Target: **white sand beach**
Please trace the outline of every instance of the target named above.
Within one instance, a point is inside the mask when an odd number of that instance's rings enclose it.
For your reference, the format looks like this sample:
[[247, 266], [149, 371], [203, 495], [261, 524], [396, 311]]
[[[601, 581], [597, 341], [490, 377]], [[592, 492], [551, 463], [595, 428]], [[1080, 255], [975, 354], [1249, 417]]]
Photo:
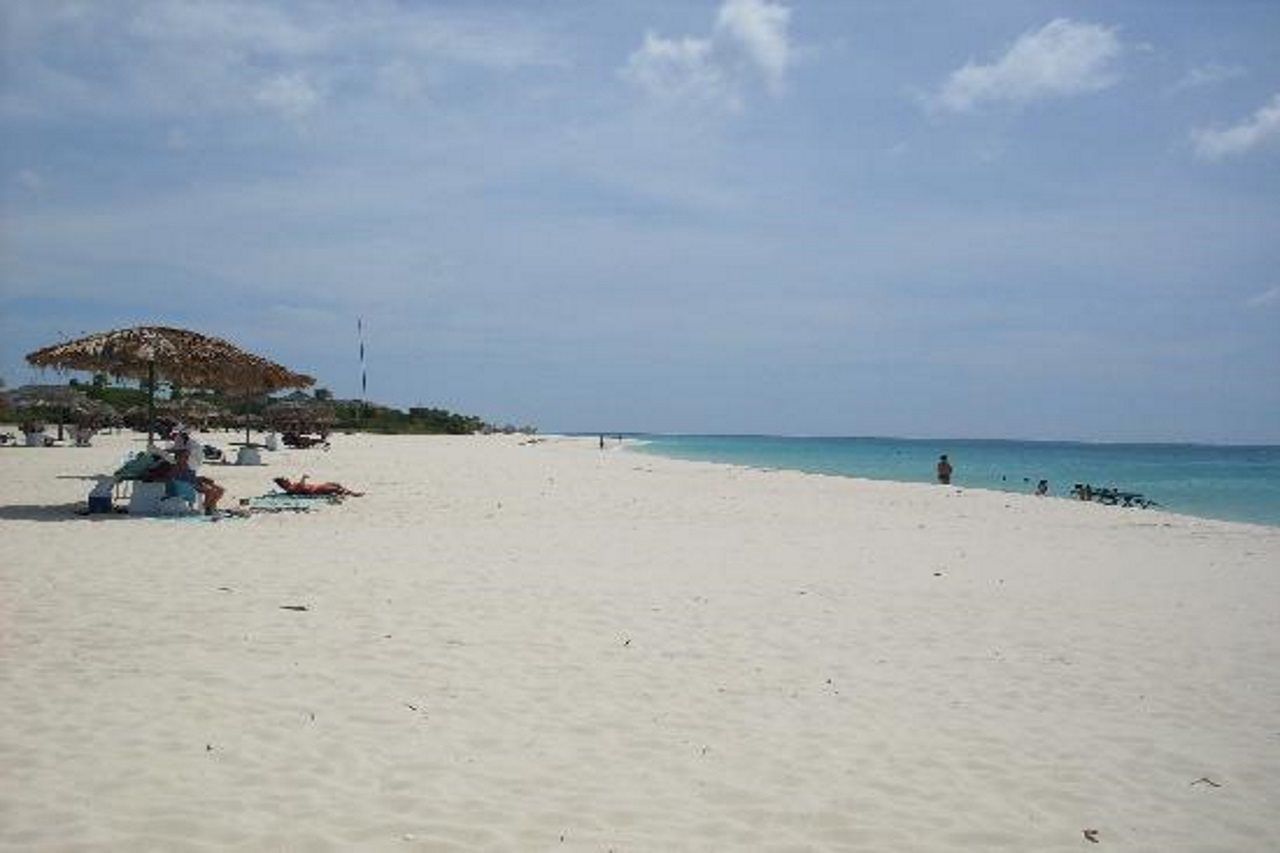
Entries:
[[270, 476], [308, 474], [369, 492], [337, 506], [212, 523], [72, 514], [91, 483], [74, 477], [113, 470], [136, 436], [108, 435], [89, 448], [0, 448], [0, 848], [8, 850], [1011, 850], [1274, 850], [1280, 820], [1280, 530], [963, 488], [873, 482], [664, 460], [579, 439], [336, 436], [332, 452], [281, 450], [262, 468], [206, 467], [228, 490], [227, 505], [270, 490]]

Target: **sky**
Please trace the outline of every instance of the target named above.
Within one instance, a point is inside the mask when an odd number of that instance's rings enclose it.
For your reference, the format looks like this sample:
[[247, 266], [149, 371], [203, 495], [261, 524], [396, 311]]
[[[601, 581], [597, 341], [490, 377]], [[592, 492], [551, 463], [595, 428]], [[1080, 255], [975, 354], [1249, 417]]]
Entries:
[[10, 387], [59, 377], [29, 369], [22, 356], [47, 344], [110, 328], [163, 323], [215, 334], [311, 375], [341, 398], [360, 395], [357, 318], [363, 318], [370, 399], [397, 406], [432, 405], [549, 431], [629, 431], [1280, 443], [1280, 4], [1269, 0], [1059, 2], [704, 0], [169, 2], [18, 0], [0, 5], [4, 49], [0, 93], [0, 375]]

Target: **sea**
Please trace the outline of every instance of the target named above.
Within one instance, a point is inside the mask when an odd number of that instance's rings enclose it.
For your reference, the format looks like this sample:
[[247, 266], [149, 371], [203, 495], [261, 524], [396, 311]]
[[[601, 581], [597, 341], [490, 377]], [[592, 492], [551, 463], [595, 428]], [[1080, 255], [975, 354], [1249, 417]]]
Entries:
[[732, 435], [663, 435], [642, 434], [628, 436], [638, 451], [674, 458], [901, 482], [933, 482], [938, 455], [946, 453], [954, 469], [952, 484], [956, 486], [1031, 493], [1040, 479], [1048, 480], [1050, 497], [1067, 498], [1076, 483], [1140, 494], [1169, 511], [1206, 518], [1280, 526], [1280, 446], [1226, 446], [1179, 444], [1124, 444], [1002, 440], [799, 437]]

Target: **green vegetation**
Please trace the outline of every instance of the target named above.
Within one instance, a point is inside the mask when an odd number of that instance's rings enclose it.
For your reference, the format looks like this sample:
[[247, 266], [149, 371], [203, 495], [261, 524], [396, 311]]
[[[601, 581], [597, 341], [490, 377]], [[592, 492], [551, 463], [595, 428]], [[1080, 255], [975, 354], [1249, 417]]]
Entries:
[[358, 401], [339, 401], [334, 404], [336, 418], [335, 429], [394, 434], [452, 434], [459, 435], [490, 431], [489, 425], [477, 417], [458, 414], [443, 409], [427, 408], [413, 408], [406, 412], [397, 409], [371, 404], [362, 404]]
[[[460, 414], [439, 408], [413, 407], [407, 411], [356, 400], [335, 400], [331, 391], [318, 387], [311, 396], [299, 392], [280, 398], [259, 397], [251, 399], [208, 392], [169, 387], [167, 399], [200, 400], [237, 416], [227, 426], [237, 426], [242, 415], [261, 415], [270, 403], [283, 399], [304, 406], [313, 405], [327, 414], [330, 431], [352, 431], [388, 434], [445, 434], [462, 435], [483, 432], [537, 432], [534, 427], [495, 426], [476, 416]], [[148, 395], [145, 386], [126, 387], [111, 383], [106, 375], [97, 373], [89, 384], [73, 379], [68, 383], [92, 398], [109, 404], [120, 412], [132, 409], [145, 409]]]

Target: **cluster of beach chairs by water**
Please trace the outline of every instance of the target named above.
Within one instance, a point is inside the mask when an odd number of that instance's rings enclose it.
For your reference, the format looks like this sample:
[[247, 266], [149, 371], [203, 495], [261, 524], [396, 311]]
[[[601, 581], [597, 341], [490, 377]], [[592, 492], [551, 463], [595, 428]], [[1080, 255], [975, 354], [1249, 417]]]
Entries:
[[1070, 494], [1080, 500], [1097, 502], [1107, 505], [1148, 508], [1160, 506], [1157, 502], [1139, 493], [1123, 491], [1112, 487], [1095, 487], [1089, 484], [1076, 483], [1073, 487]]

